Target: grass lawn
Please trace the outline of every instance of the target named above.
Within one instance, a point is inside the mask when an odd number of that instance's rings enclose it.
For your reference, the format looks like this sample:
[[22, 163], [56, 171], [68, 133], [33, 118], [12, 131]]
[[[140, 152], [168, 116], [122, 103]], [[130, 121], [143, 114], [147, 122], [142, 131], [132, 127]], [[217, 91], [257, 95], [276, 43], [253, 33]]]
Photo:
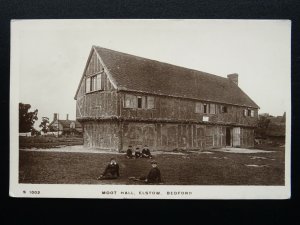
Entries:
[[[157, 162], [162, 174], [164, 184], [169, 185], [284, 185], [284, 148], [271, 148], [277, 151], [268, 153], [242, 154], [224, 152], [200, 153], [170, 154], [158, 154], [154, 157]], [[91, 153], [42, 152], [28, 151], [20, 151], [19, 170], [19, 183], [26, 183], [70, 184], [140, 184], [133, 181], [129, 181], [128, 177], [135, 176], [137, 177], [146, 175], [151, 167], [149, 159], [126, 159], [122, 154]], [[112, 156], [116, 158], [120, 166], [120, 178], [116, 180], [103, 180], [99, 181], [96, 179], [102, 172]]]
[[24, 137], [20, 136], [19, 138], [19, 142], [20, 148], [24, 149], [25, 148], [50, 148], [62, 146], [82, 145], [83, 143], [83, 138], [81, 137], [75, 137], [69, 136], [71, 137], [62, 136], [58, 138], [54, 136], [40, 136], [28, 137]]

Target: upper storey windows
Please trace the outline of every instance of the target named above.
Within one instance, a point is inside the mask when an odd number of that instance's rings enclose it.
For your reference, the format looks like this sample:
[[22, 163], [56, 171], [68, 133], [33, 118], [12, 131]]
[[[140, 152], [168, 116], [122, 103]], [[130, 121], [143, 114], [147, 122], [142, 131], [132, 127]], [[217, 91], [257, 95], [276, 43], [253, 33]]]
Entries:
[[[210, 114], [219, 114], [230, 113], [229, 110], [228, 106], [222, 105], [221, 104], [209, 103], [196, 102], [195, 105], [195, 113]], [[246, 117], [255, 117], [255, 110], [251, 109], [243, 109], [242, 114]]]
[[126, 108], [130, 108], [147, 109], [153, 109], [154, 107], [154, 97], [152, 96], [142, 96], [129, 94], [125, 94], [124, 99], [124, 107]]
[[[218, 108], [222, 107], [219, 105], [211, 103], [206, 103], [196, 102], [195, 107], [195, 113], [213, 114], [217, 114]], [[227, 113], [227, 109], [226, 107], [226, 111]], [[226, 106], [221, 106], [223, 107], [224, 107]]]

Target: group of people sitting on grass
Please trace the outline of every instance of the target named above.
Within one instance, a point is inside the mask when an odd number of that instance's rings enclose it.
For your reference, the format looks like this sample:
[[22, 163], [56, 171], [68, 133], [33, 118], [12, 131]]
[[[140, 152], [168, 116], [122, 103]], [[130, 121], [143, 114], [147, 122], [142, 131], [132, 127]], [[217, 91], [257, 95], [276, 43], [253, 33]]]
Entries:
[[[144, 183], [154, 184], [158, 184], [162, 182], [160, 170], [159, 169], [156, 161], [152, 160], [151, 163], [152, 167], [149, 172], [147, 176], [137, 177], [129, 177], [129, 180], [136, 181], [140, 181]], [[111, 158], [110, 162], [106, 167], [103, 173], [97, 178], [98, 180], [111, 179], [116, 179], [120, 177], [119, 169], [120, 170], [118, 163], [117, 163], [115, 158]], [[145, 146], [142, 152], [143, 153], [138, 154], [139, 151], [135, 151], [134, 157], [132, 151], [132, 146], [129, 146], [128, 150], [127, 149], [126, 157], [129, 158], [152, 158], [152, 156], [148, 147], [149, 146]], [[139, 147], [135, 149], [139, 150]], [[129, 150], [131, 150], [131, 153], [128, 151]]]
[[153, 158], [151, 154], [150, 150], [146, 144], [142, 150], [142, 152], [140, 152], [140, 148], [138, 147], [136, 147], [135, 151], [133, 154], [133, 149], [131, 145], [129, 145], [126, 154], [126, 158], [130, 159], [134, 158], [138, 159], [136, 158], [148, 158], [152, 159]]

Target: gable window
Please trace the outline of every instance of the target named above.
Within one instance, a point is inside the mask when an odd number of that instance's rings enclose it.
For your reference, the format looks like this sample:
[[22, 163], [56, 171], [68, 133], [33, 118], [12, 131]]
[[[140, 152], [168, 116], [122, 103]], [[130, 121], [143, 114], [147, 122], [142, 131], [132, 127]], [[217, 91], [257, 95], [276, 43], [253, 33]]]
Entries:
[[152, 96], [147, 96], [147, 109], [153, 109], [154, 107], [154, 97]]
[[91, 91], [93, 91], [97, 90], [97, 76], [93, 76], [92, 78], [91, 76]]
[[207, 104], [203, 104], [203, 113], [208, 113], [208, 105]]
[[255, 113], [254, 114], [254, 110], [251, 110], [251, 117], [254, 117]]
[[210, 114], [216, 114], [216, 106], [217, 105], [213, 104], [208, 105], [210, 106]]
[[100, 74], [95, 77], [97, 77], [96, 84], [97, 90], [102, 90], [103, 89], [102, 84], [102, 74]]
[[102, 90], [101, 74], [99, 74], [86, 78], [86, 93], [92, 92], [95, 91]]
[[202, 113], [202, 107], [203, 109], [202, 103], [198, 102], [196, 102], [195, 107], [195, 113]]
[[86, 81], [86, 93], [89, 93], [90, 91], [90, 85], [91, 81], [90, 78], [87, 78]]

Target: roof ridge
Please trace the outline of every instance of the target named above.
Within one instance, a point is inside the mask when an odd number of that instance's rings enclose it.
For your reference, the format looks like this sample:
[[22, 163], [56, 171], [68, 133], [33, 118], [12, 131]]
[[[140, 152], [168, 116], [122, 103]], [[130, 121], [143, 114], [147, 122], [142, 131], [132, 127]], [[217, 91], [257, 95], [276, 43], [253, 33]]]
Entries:
[[[225, 80], [229, 80], [228, 78], [214, 74], [209, 73], [194, 69], [186, 67], [173, 64], [156, 60], [135, 55], [123, 52], [122, 52], [115, 50], [106, 48], [99, 46], [93, 45], [94, 48], [98, 48], [106, 50], [115, 52], [121, 54], [129, 56], [136, 58], [143, 59], [159, 63], [163, 64], [168, 65], [179, 68], [191, 71], [202, 73], [201, 75], [211, 76], [215, 76], [216, 78], [220, 78]], [[198, 75], [197, 73], [196, 75]]]

